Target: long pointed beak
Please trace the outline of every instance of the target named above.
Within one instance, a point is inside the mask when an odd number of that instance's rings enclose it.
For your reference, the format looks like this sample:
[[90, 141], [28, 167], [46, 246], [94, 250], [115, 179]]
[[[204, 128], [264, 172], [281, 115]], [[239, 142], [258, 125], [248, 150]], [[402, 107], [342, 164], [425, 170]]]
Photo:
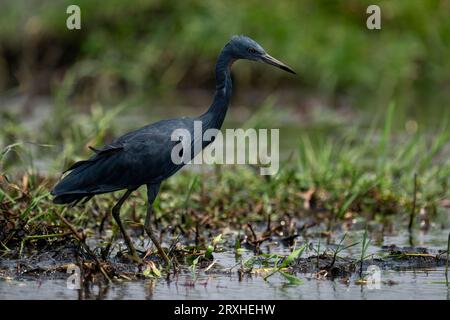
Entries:
[[282, 62], [276, 59], [268, 54], [266, 54], [260, 58], [264, 61], [264, 62], [277, 67], [288, 72], [293, 73], [291, 74], [296, 74], [296, 72], [291, 68]]

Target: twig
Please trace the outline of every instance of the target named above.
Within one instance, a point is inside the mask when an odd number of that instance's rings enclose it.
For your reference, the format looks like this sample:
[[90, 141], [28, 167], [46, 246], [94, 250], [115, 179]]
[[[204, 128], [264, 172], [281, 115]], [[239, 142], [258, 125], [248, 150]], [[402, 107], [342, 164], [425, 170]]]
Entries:
[[205, 268], [204, 272], [206, 272], [210, 270], [217, 262], [217, 260], [213, 260], [213, 262], [206, 268]]
[[267, 222], [267, 227], [266, 231], [269, 232], [271, 231], [271, 215], [272, 214], [268, 213]]
[[82, 235], [80, 235], [73, 225], [59, 213], [55, 212], [56, 214], [65, 225], [69, 228], [72, 233], [77, 239], [81, 245], [85, 250], [94, 260], [97, 266], [101, 272], [109, 282], [112, 282], [112, 280], [106, 271], [102, 266], [96, 255], [92, 252], [88, 245], [85, 243], [84, 238]]
[[195, 228], [195, 246], [198, 247], [199, 245], [199, 237], [200, 239], [199, 230], [199, 225], [198, 221], [196, 221]]
[[253, 226], [249, 223], [247, 223], [247, 225], [250, 230], [252, 234], [253, 240], [253, 242], [257, 242], [258, 240], [258, 238], [252, 227]]
[[260, 244], [270, 239], [270, 236], [266, 236], [261, 238], [258, 237], [253, 229], [253, 228], [250, 223], [247, 223], [247, 225], [250, 230], [252, 234], [252, 240], [247, 242], [254, 246], [254, 249], [255, 253], [261, 252], [260, 251]]

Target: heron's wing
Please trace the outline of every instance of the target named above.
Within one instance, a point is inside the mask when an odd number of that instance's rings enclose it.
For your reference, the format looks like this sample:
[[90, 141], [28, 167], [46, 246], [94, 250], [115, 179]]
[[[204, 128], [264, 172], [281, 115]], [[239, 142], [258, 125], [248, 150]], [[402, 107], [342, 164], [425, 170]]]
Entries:
[[194, 124], [187, 119], [174, 119], [161, 121], [129, 133], [119, 138], [102, 148], [94, 150], [95, 154], [89, 159], [75, 163], [66, 171], [71, 171], [54, 189], [54, 194], [94, 194], [108, 192], [128, 188], [135, 188], [143, 184], [158, 182], [168, 177], [182, 167], [172, 161], [171, 156], [174, 146], [180, 142], [171, 140], [171, 134], [175, 129], [184, 128], [191, 130]]
[[110, 144], [105, 146], [101, 149], [99, 149], [89, 146], [90, 149], [95, 152], [95, 156], [94, 156], [89, 159], [76, 162], [71, 166], [62, 173], [64, 173], [75, 169], [85, 164], [95, 162], [103, 156], [111, 155], [124, 149], [123, 145], [119, 144]]
[[123, 147], [122, 145], [117, 145], [109, 144], [111, 145], [107, 145], [101, 149], [98, 149], [91, 146], [88, 146], [92, 151], [98, 155], [109, 153], [116, 152], [124, 148]]
[[171, 174], [176, 166], [171, 160], [171, 152], [175, 144], [180, 142], [170, 140], [170, 136], [163, 134], [151, 134], [143, 132], [121, 143], [120, 145], [116, 143], [105, 147], [99, 150], [94, 156], [87, 160], [80, 161], [71, 166], [67, 171], [71, 171], [62, 181], [71, 182], [69, 188], [64, 188], [66, 193], [78, 192], [106, 192], [126, 188], [130, 188], [160, 180]]
[[113, 144], [109, 144], [100, 149], [95, 148], [91, 146], [89, 146], [90, 149], [98, 155], [113, 153], [119, 151], [123, 149], [123, 145], [120, 143], [111, 143]]

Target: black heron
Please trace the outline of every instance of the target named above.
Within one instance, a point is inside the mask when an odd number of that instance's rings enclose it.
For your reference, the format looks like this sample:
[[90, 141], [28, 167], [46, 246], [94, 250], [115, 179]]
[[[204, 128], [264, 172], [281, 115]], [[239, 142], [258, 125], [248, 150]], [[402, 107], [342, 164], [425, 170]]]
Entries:
[[[65, 171], [70, 171], [54, 188], [50, 193], [55, 197], [53, 202], [57, 204], [75, 204], [81, 200], [87, 201], [95, 195], [123, 190], [127, 190], [112, 209], [112, 214], [119, 227], [133, 260], [141, 261], [131, 240], [124, 228], [120, 218], [120, 209], [124, 202], [136, 189], [145, 184], [147, 188], [148, 204], [144, 227], [146, 232], [167, 264], [171, 263], [157, 239], [151, 225], [152, 205], [159, 191], [161, 182], [176, 173], [184, 164], [175, 164], [171, 159], [171, 151], [179, 141], [171, 141], [171, 134], [177, 129], [184, 129], [190, 131], [193, 138], [194, 121], [202, 121], [202, 131], [209, 129], [220, 129], [224, 120], [230, 100], [232, 89], [232, 83], [230, 75], [230, 68], [235, 60], [242, 59], [264, 62], [295, 74], [291, 68], [267, 54], [263, 48], [253, 40], [245, 36], [233, 36], [221, 51], [215, 67], [216, 89], [212, 104], [206, 112], [197, 118], [181, 118], [159, 121], [126, 134], [99, 149], [91, 148], [95, 153], [91, 158], [77, 162]], [[211, 141], [202, 143], [202, 148], [206, 147]], [[191, 159], [195, 156], [193, 147], [192, 150]]]

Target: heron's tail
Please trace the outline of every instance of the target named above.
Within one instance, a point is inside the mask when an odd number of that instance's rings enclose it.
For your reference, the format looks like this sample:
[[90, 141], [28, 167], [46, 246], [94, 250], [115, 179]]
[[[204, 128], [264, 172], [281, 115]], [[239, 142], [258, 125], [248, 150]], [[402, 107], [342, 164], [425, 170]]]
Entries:
[[68, 204], [72, 203], [76, 204], [81, 200], [86, 197], [90, 198], [95, 194], [90, 190], [89, 185], [86, 180], [86, 177], [89, 176], [89, 172], [84, 171], [94, 163], [90, 161], [79, 161], [70, 168], [71, 172], [55, 185], [51, 191], [51, 195], [54, 196], [53, 203], [58, 204]]
[[56, 204], [61, 204], [76, 203], [86, 197], [86, 202], [95, 195], [120, 190], [127, 187], [118, 181], [117, 177], [121, 177], [121, 174], [117, 175], [112, 174], [112, 172], [121, 172], [114, 168], [118, 167], [110, 158], [117, 154], [124, 148], [120, 145], [109, 145], [101, 150], [93, 149], [97, 153], [88, 160], [79, 161], [75, 163], [64, 172], [71, 171], [62, 180], [58, 182], [51, 192], [54, 197], [53, 202]]
[[[84, 194], [62, 194], [60, 195], [56, 195], [54, 199], [53, 198], [53, 203], [58, 204], [68, 204], [80, 201], [81, 200], [88, 195]], [[53, 192], [52, 195], [54, 195]]]

